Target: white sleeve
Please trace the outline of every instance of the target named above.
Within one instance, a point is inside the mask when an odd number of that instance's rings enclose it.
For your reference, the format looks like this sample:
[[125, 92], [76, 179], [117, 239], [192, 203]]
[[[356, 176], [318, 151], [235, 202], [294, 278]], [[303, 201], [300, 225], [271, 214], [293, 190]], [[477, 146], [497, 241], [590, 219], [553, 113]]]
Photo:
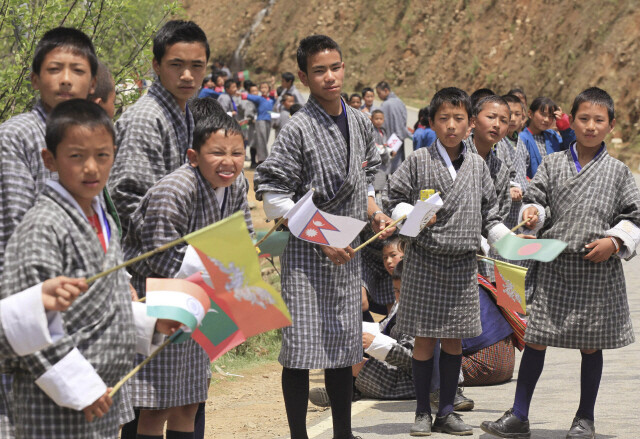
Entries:
[[510, 181], [510, 186], [511, 188], [515, 188], [522, 189], [522, 186], [518, 183], [514, 181]]
[[174, 277], [182, 279], [186, 278], [198, 272], [207, 272], [198, 254], [192, 245], [188, 245], [187, 249], [186, 249], [182, 263], [178, 272]]
[[530, 203], [532, 204], [523, 204], [520, 209], [517, 222], [519, 223], [523, 221], [522, 216], [525, 210], [530, 207], [535, 207], [538, 212], [538, 222], [534, 228], [530, 230], [525, 228], [524, 234], [535, 234], [543, 227], [546, 217], [546, 213], [544, 207], [538, 204]]
[[388, 353], [396, 342], [393, 338], [381, 333], [377, 333], [375, 337], [370, 346], [364, 351], [369, 355], [379, 360], [384, 361]]
[[20, 356], [32, 354], [46, 347], [61, 338], [64, 333], [60, 312], [46, 312], [42, 302], [42, 283], [10, 296], [2, 300], [2, 307], [0, 307], [0, 321], [6, 337], [12, 349]]
[[36, 385], [42, 389], [57, 405], [80, 411], [93, 403], [106, 393], [107, 387], [88, 360], [82, 355], [78, 349], [74, 348], [64, 357], [35, 381]]
[[156, 333], [155, 328], [157, 320], [158, 319], [147, 315], [146, 304], [138, 302], [132, 302], [132, 307], [134, 322], [136, 329], [136, 352], [146, 356], [149, 356], [164, 340], [164, 335]]
[[285, 193], [287, 194], [279, 193], [267, 192], [263, 194], [263, 208], [266, 216], [270, 220], [283, 217], [295, 204], [291, 197], [295, 194], [291, 193]]
[[488, 235], [487, 240], [490, 245], [492, 245], [506, 235], [511, 233], [510, 229], [502, 223], [498, 223], [488, 231]]
[[375, 198], [375, 190], [373, 185], [371, 183], [367, 188], [367, 193], [368, 197], [372, 197]]
[[401, 202], [393, 209], [392, 214], [392, 218], [394, 221], [398, 219], [404, 215], [409, 215], [412, 211], [414, 207], [408, 203]]
[[623, 220], [611, 229], [607, 230], [604, 235], [608, 236], [617, 237], [623, 241], [623, 245], [618, 254], [619, 257], [625, 259], [630, 258], [635, 252], [637, 247], [640, 243], [640, 228], [628, 220]]

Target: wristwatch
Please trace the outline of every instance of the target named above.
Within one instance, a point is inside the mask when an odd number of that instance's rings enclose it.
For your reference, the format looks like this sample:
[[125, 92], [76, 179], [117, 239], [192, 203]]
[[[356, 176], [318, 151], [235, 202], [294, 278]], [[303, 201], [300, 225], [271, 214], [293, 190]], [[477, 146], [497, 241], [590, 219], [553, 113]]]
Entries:
[[380, 213], [383, 213], [383, 211], [379, 210], [377, 211], [376, 211], [370, 216], [370, 220], [373, 221], [375, 220], [375, 216]]

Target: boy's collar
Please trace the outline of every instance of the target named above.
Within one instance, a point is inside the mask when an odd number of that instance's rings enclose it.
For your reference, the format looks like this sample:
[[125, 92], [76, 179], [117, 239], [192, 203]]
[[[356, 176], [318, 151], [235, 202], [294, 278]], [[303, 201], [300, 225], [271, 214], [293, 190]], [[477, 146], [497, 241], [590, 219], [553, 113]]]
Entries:
[[[46, 185], [50, 187], [54, 190], [68, 202], [73, 206], [74, 206], [87, 222], [88, 219], [82, 208], [69, 192], [58, 181], [52, 180], [47, 180]], [[105, 204], [101, 191], [100, 195], [95, 196], [92, 202], [92, 207], [95, 213], [99, 213], [104, 208]]]

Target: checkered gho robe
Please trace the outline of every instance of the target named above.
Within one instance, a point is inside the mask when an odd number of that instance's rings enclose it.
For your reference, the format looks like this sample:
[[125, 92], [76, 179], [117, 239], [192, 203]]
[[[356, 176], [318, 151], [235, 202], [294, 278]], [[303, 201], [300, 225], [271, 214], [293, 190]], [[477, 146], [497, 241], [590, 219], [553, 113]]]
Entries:
[[[125, 272], [121, 270], [97, 280], [62, 314], [66, 334], [51, 346], [35, 354], [20, 358], [18, 365], [13, 370], [13, 412], [17, 438], [116, 438], [118, 433], [120, 393], [115, 395], [113, 408], [105, 416], [90, 423], [86, 422], [83, 412], [57, 406], [33, 381], [76, 347], [93, 366], [107, 386], [114, 386], [133, 366], [135, 335], [128, 282]], [[73, 277], [88, 277], [117, 265], [122, 259], [116, 224], [109, 216], [109, 223], [112, 233], [106, 255], [93, 228], [75, 208], [51, 187], [45, 187], [32, 209], [27, 212], [8, 244], [0, 294], [8, 296], [47, 279], [61, 275]]]
[[381, 399], [410, 399], [415, 398], [415, 390], [412, 373], [412, 356], [414, 345], [414, 338], [405, 334], [399, 333], [394, 325], [390, 335], [397, 341], [387, 354], [384, 361], [373, 358], [369, 358], [357, 376], [355, 382], [356, 388], [366, 397]]
[[[244, 210], [248, 228], [252, 230], [251, 219], [246, 197], [248, 186], [244, 175], [239, 175], [236, 181], [228, 189], [224, 213], [220, 208], [213, 187], [207, 182], [198, 169], [186, 164], [162, 179], [149, 190], [131, 217], [131, 227], [124, 240], [123, 247], [126, 259], [132, 258], [227, 217], [239, 210]], [[207, 400], [208, 380], [210, 376], [210, 361], [205, 351], [192, 339], [183, 343], [169, 346], [131, 380], [132, 401], [135, 407], [161, 409], [200, 402]], [[174, 277], [180, 269], [187, 247], [186, 242], [131, 266], [132, 276], [131, 280], [139, 295], [145, 296], [146, 277], [165, 278]], [[137, 355], [137, 361], [142, 361], [143, 355]]]
[[[32, 207], [37, 196], [43, 188], [46, 180], [50, 178], [57, 178], [57, 173], [52, 173], [45, 168], [41, 156], [41, 151], [45, 146], [45, 124], [46, 116], [42, 104], [39, 100], [34, 108], [29, 112], [12, 117], [0, 126], [0, 274], [2, 269], [6, 244], [28, 209]], [[9, 411], [10, 402], [11, 375], [1, 375], [0, 400], [0, 437], [9, 439], [14, 436], [12, 416]]]
[[485, 234], [500, 221], [495, 192], [488, 167], [481, 157], [465, 148], [463, 152], [464, 160], [454, 182], [436, 146], [415, 151], [390, 178], [382, 200], [386, 211], [391, 211], [401, 202], [413, 205], [420, 197], [420, 189], [431, 189], [439, 191], [444, 203], [436, 215], [437, 219], [434, 225], [425, 228], [417, 237], [410, 240], [405, 252], [402, 288], [397, 327], [400, 332], [415, 336], [439, 338], [462, 338], [478, 336], [481, 332], [479, 300], [477, 290], [477, 269], [476, 254], [479, 248], [481, 234]]
[[[373, 125], [361, 111], [346, 106], [350, 139], [349, 148], [338, 127], [311, 95], [306, 105], [292, 117], [281, 131], [267, 160], [257, 168], [255, 176], [256, 194], [259, 200], [264, 192], [293, 193], [293, 199], [298, 200], [311, 188], [315, 188], [314, 201], [317, 207], [329, 213], [367, 220], [367, 184], [371, 183], [380, 159], [373, 140]], [[279, 359], [282, 365], [289, 368], [316, 369], [348, 367], [362, 360], [361, 318], [361, 264], [359, 253], [347, 264], [336, 266], [325, 255], [318, 245], [291, 237], [282, 256], [282, 295], [292, 315], [292, 326], [283, 329], [283, 342]], [[352, 248], [360, 242], [356, 238]]]
[[[496, 145], [496, 152], [498, 157], [506, 163], [510, 170], [510, 180], [520, 185], [523, 195], [528, 187], [528, 182], [526, 176], [528, 153], [524, 144], [518, 135], [517, 141], [515, 142], [505, 137]], [[504, 220], [505, 226], [512, 228], [519, 223], [518, 218], [519, 211], [522, 204], [522, 201], [512, 201], [509, 214]]]
[[549, 155], [544, 158], [524, 198], [524, 203], [535, 203], [547, 208], [547, 217], [538, 238], [562, 239], [569, 245], [554, 261], [547, 263], [536, 262], [527, 274], [527, 281], [532, 280], [535, 290], [525, 337], [525, 342], [568, 348], [597, 349], [619, 348], [633, 343], [634, 337], [627, 299], [625, 282], [622, 265], [618, 256], [614, 255], [606, 261], [597, 264], [583, 259], [587, 251], [583, 246], [605, 236], [604, 232], [625, 219], [640, 227], [640, 192], [629, 169], [604, 151], [577, 173], [571, 152], [567, 150]]
[[124, 235], [130, 226], [130, 217], [147, 191], [159, 180], [186, 162], [186, 151], [192, 145], [194, 122], [190, 112], [183, 113], [176, 103], [173, 97], [157, 80], [151, 86], [148, 93], [142, 97], [119, 118], [115, 125], [117, 137], [116, 142], [118, 148], [115, 160], [109, 179], [108, 188], [121, 220]]
[[[361, 250], [362, 272], [362, 278], [369, 294], [375, 303], [384, 305], [393, 303], [395, 299], [391, 277], [385, 269], [382, 258], [382, 241], [375, 239], [372, 243], [366, 246]], [[360, 234], [360, 240], [363, 242], [371, 238], [374, 234], [370, 227], [367, 225]]]

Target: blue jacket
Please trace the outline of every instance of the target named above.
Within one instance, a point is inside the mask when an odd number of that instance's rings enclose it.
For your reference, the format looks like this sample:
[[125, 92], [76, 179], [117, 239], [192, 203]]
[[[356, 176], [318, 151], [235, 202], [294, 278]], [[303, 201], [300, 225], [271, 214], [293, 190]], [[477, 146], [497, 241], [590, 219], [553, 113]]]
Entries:
[[256, 120], [264, 120], [271, 121], [271, 117], [270, 112], [272, 109], [275, 102], [271, 99], [264, 98], [263, 96], [259, 96], [248, 94], [247, 99], [256, 105], [257, 109], [257, 115]]
[[424, 147], [428, 147], [432, 145], [436, 141], [437, 137], [434, 131], [430, 128], [419, 128], [414, 131], [413, 137], [413, 147], [414, 151], [420, 148]]
[[[570, 128], [560, 131], [560, 135], [553, 130], [549, 129], [542, 133], [545, 139], [546, 149], [547, 154], [567, 150], [572, 142], [576, 140], [575, 132]], [[530, 158], [527, 170], [527, 177], [533, 178], [536, 172], [538, 167], [542, 161], [542, 157], [534, 138], [528, 128], [525, 128], [519, 135], [526, 147]]]
[[217, 92], [212, 89], [204, 88], [202, 88], [198, 94], [198, 98], [211, 97], [215, 98], [216, 100], [222, 93]]

